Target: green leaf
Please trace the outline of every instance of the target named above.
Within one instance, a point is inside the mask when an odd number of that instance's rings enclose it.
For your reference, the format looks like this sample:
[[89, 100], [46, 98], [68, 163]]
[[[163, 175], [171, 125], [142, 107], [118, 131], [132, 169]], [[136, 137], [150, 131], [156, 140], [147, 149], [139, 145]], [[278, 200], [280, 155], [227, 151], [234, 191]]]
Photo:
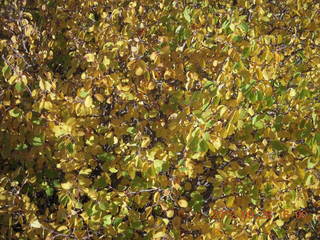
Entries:
[[241, 63], [240, 62], [236, 62], [233, 66], [233, 69], [236, 70], [240, 69], [241, 65]]
[[54, 192], [54, 189], [48, 186], [45, 191], [47, 196], [52, 196]]
[[163, 169], [163, 165], [165, 163], [161, 160], [154, 160], [154, 166], [157, 173], [160, 173]]
[[299, 76], [301, 76], [301, 72], [296, 72], [293, 74], [293, 78], [295, 78]]
[[74, 144], [70, 143], [68, 145], [67, 143], [66, 149], [67, 149], [69, 153], [73, 153], [74, 151]]
[[203, 139], [199, 142], [197, 149], [197, 152], [207, 152], [208, 150], [208, 146], [207, 142]]
[[15, 149], [15, 150], [20, 151], [25, 150], [29, 147], [24, 143], [20, 143], [22, 144], [18, 144]]
[[99, 208], [103, 211], [107, 210], [107, 203], [101, 202], [99, 204]]
[[135, 134], [136, 133], [136, 129], [133, 127], [129, 127], [128, 129], [127, 127], [127, 132], [131, 134]]
[[23, 83], [22, 82], [18, 82], [15, 84], [15, 88], [18, 92], [22, 92], [23, 91], [25, 87]]
[[190, 23], [191, 22], [191, 18], [190, 14], [191, 10], [189, 8], [185, 8], [184, 13], [183, 11], [183, 15], [186, 21], [188, 21]]
[[286, 151], [287, 149], [286, 145], [283, 143], [277, 140], [275, 141], [273, 141], [271, 142], [272, 148], [278, 151]]
[[248, 58], [250, 55], [250, 48], [247, 47], [243, 49], [242, 53], [242, 57], [244, 58]]
[[15, 118], [17, 118], [21, 116], [22, 115], [22, 111], [20, 109], [16, 108], [13, 108], [15, 109], [11, 109], [9, 112], [9, 115]]
[[246, 33], [249, 31], [249, 27], [247, 23], [243, 22], [240, 24], [240, 26], [241, 30]]
[[43, 145], [43, 141], [41, 137], [34, 137], [32, 140], [32, 145], [35, 146], [42, 146]]
[[277, 237], [281, 239], [285, 237], [285, 230], [281, 228], [277, 227], [273, 228], [273, 231], [276, 233]]
[[89, 94], [89, 92], [82, 90], [80, 93], [80, 97], [82, 98], [86, 98]]
[[263, 129], [264, 127], [264, 122], [260, 120], [261, 121], [257, 121], [254, 125], [257, 129]]
[[193, 191], [190, 196], [191, 196], [192, 200], [196, 201], [199, 200], [203, 200], [203, 198], [201, 194], [197, 191]]
[[103, 224], [105, 227], [112, 224], [112, 215], [107, 215], [103, 217]]
[[70, 200], [69, 196], [66, 194], [61, 195], [59, 196], [59, 200], [62, 205], [66, 205]]
[[2, 69], [2, 73], [5, 78], [7, 77], [9, 76], [7, 76], [10, 70], [8, 65], [5, 65]]
[[305, 144], [301, 144], [297, 146], [296, 149], [299, 153], [305, 156], [306, 156], [310, 155], [310, 151], [307, 145]]
[[41, 123], [41, 118], [38, 118], [33, 116], [32, 121], [32, 123], [36, 125], [40, 125]]
[[196, 137], [193, 137], [191, 141], [189, 146], [190, 150], [195, 152], [198, 151], [198, 148], [200, 140], [198, 136], [194, 136]]
[[313, 181], [312, 182], [313, 175], [309, 174], [311, 175], [309, 175], [306, 177], [306, 181], [305, 182], [306, 186], [308, 186], [312, 185]]
[[106, 182], [105, 178], [100, 177], [96, 179], [94, 183], [94, 187], [97, 188], [105, 188], [107, 186], [107, 182]]
[[59, 180], [55, 180], [53, 181], [53, 185], [56, 189], [57, 188], [59, 187], [61, 183], [60, 184]]
[[101, 160], [106, 161], [111, 161], [115, 159], [115, 158], [112, 154], [108, 153], [103, 153], [96, 156]]
[[227, 29], [230, 25], [231, 21], [230, 23], [230, 20], [225, 20], [222, 24], [222, 28], [223, 30]]
[[116, 217], [113, 222], [113, 225], [117, 227], [122, 221], [122, 218]]
[[232, 41], [239, 42], [243, 39], [242, 36], [235, 36], [231, 39], [234, 40]]
[[137, 220], [137, 221], [132, 222], [131, 226], [133, 227], [131, 228], [138, 230], [142, 230], [143, 228], [143, 223], [141, 221]]
[[197, 200], [191, 203], [191, 205], [193, 210], [197, 212], [200, 212], [202, 207], [204, 203], [204, 200]]

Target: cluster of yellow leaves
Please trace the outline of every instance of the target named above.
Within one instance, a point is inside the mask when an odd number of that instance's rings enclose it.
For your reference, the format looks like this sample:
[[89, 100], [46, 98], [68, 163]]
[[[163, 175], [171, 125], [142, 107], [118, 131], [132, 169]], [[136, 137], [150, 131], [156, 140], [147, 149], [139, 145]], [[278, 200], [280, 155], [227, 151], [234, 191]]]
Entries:
[[[0, 32], [0, 161], [0, 234], [7, 239], [244, 239], [315, 239], [320, 231], [320, 165], [320, 90], [320, 27], [320, 2], [313, 0], [266, 0], [178, 1], [162, 0], [116, 1], [112, 0], [64, 1], [4, 1], [0, 9], [0, 22], [4, 24]], [[209, 215], [216, 209], [232, 209], [237, 213], [250, 210], [257, 215], [244, 219], [226, 216], [222, 219], [214, 219]], [[273, 214], [271, 219], [258, 219], [257, 214], [262, 211], [269, 211]], [[304, 218], [295, 218], [298, 210], [307, 213]], [[289, 213], [284, 217], [280, 216], [284, 209]]]

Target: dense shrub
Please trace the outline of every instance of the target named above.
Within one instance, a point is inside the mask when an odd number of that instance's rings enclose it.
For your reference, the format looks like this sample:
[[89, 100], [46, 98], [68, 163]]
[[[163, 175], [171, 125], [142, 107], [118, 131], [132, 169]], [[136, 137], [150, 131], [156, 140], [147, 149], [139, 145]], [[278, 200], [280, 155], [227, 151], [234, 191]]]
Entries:
[[235, 0], [205, 1], [191, 0], [178, 1], [74, 0], [1, 0], [0, 5], [0, 159], [0, 231], [2, 239], [259, 239], [317, 239], [320, 231], [319, 221], [320, 133], [319, 129], [320, 103], [320, 55], [320, 2], [313, 0]]

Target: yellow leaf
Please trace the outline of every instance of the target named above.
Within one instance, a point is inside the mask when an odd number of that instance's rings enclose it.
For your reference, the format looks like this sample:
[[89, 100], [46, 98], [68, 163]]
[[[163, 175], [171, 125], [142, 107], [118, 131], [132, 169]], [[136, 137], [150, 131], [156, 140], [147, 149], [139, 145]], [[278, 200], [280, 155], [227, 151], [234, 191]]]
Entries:
[[33, 32], [33, 28], [32, 25], [28, 25], [30, 24], [26, 25], [24, 28], [25, 30], [25, 34], [27, 37], [31, 37], [31, 36]]
[[98, 195], [96, 190], [92, 189], [88, 189], [86, 192], [88, 196], [94, 200], [96, 200]]
[[295, 207], [298, 208], [302, 208], [306, 207], [306, 201], [304, 199], [300, 198], [298, 198], [295, 202]]
[[26, 86], [28, 84], [28, 80], [26, 76], [24, 75], [21, 76], [21, 80]]
[[178, 202], [178, 205], [183, 208], [187, 208], [188, 206], [188, 202], [186, 200], [182, 199], [181, 198]]
[[58, 232], [60, 232], [68, 229], [68, 227], [64, 225], [63, 226], [59, 226], [57, 229]]
[[276, 226], [280, 226], [279, 227], [283, 226], [284, 223], [283, 220], [279, 219], [274, 222], [278, 225]]
[[50, 91], [52, 86], [50, 82], [46, 81], [45, 81], [41, 79], [39, 82], [39, 86], [42, 91]]
[[135, 74], [138, 76], [142, 76], [144, 73], [144, 69], [140, 66], [138, 66], [135, 71]]
[[145, 213], [146, 217], [150, 216], [150, 215], [152, 212], [153, 208], [152, 207], [148, 207], [145, 209]]
[[229, 26], [232, 31], [235, 31], [235, 26], [236, 28], [235, 24], [231, 23]]
[[254, 110], [251, 108], [250, 108], [247, 110], [250, 115], [253, 116], [254, 114]]
[[172, 71], [168, 70], [166, 70], [164, 74], [164, 79], [167, 80], [171, 78], [172, 76]]
[[230, 124], [237, 123], [237, 122], [239, 119], [241, 109], [240, 109], [236, 111], [235, 110], [229, 123]]
[[235, 144], [230, 144], [229, 146], [229, 150], [230, 149], [234, 151], [237, 151], [238, 148], [237, 147]]
[[157, 57], [158, 57], [158, 53], [156, 52], [152, 52], [150, 56], [150, 58], [152, 61], [156, 61]]
[[110, 59], [105, 56], [104, 55], [103, 64], [106, 68], [107, 67], [109, 66], [111, 62]]
[[92, 181], [90, 179], [83, 176], [78, 176], [79, 185], [88, 187], [89, 186], [91, 185]]
[[174, 215], [174, 210], [168, 210], [166, 213], [166, 214], [168, 218], [172, 218]]
[[222, 139], [218, 138], [214, 140], [216, 141], [213, 142], [213, 146], [217, 149], [215, 150], [219, 150], [222, 144], [221, 145], [221, 140]]
[[128, 170], [128, 173], [131, 179], [133, 180], [134, 179], [136, 175], [136, 171], [134, 166], [130, 166]]
[[95, 58], [95, 54], [89, 53], [90, 54], [86, 54], [84, 57], [87, 62], [94, 62]]
[[156, 86], [154, 82], [149, 82], [147, 86], [148, 91], [149, 90], [153, 90]]
[[154, 195], [154, 198], [153, 199], [156, 204], [159, 200], [160, 198], [160, 193], [158, 192], [157, 191]]
[[229, 123], [227, 128], [223, 131], [222, 136], [223, 138], [227, 138], [228, 136], [232, 135], [235, 129], [234, 125]]
[[74, 185], [70, 182], [65, 182], [67, 183], [61, 183], [61, 185], [62, 189], [66, 190], [70, 190], [73, 186]]
[[[307, 239], [311, 238], [312, 234], [313, 233], [309, 232], [305, 235], [306, 240]], [[319, 219], [319, 218], [318, 217], [318, 219]]]
[[95, 94], [94, 97], [100, 102], [104, 102], [105, 99], [103, 95], [99, 94]]
[[281, 55], [277, 53], [274, 53], [274, 57], [276, 62], [279, 63], [281, 60]]
[[295, 97], [296, 95], [296, 90], [294, 89], [290, 89], [289, 94], [290, 97]]
[[147, 147], [151, 142], [151, 139], [148, 137], [144, 137], [143, 142], [142, 140], [141, 147], [143, 148]]
[[41, 90], [45, 90], [44, 83], [45, 82], [41, 79], [39, 82], [39, 86]]
[[65, 135], [70, 134], [72, 129], [71, 128], [71, 127], [64, 124], [60, 124], [62, 125], [54, 126], [52, 129], [52, 130], [57, 138], [58, 137]]
[[162, 220], [165, 224], [167, 226], [170, 222], [170, 220], [166, 218], [162, 218]]
[[154, 239], [158, 239], [166, 236], [167, 234], [164, 232], [160, 232], [156, 233], [153, 237]]
[[218, 169], [217, 171], [219, 174], [220, 175], [225, 178], [228, 178], [228, 175], [222, 170]]
[[302, 179], [304, 179], [305, 175], [305, 170], [301, 168], [297, 168], [297, 170], [298, 176]]
[[43, 107], [43, 108], [47, 110], [51, 110], [53, 107], [52, 103], [48, 101], [45, 101]]
[[226, 112], [228, 109], [226, 106], [222, 106], [221, 110], [220, 111], [220, 117], [223, 117]]
[[265, 68], [262, 73], [265, 80], [269, 80], [269, 75], [267, 70]]
[[216, 148], [214, 146], [211, 142], [207, 142], [208, 147], [212, 152], [216, 152]]
[[169, 207], [167, 203], [163, 202], [160, 202], [160, 205], [163, 211], [164, 209], [164, 211], [168, 210]]
[[79, 174], [85, 175], [89, 175], [92, 171], [90, 168], [86, 168], [81, 170], [80, 170]]
[[226, 203], [227, 207], [232, 208], [234, 203], [235, 198], [236, 197], [232, 196], [228, 198]]
[[118, 85], [117, 87], [119, 90], [127, 92], [130, 91], [131, 88], [130, 85]]
[[92, 107], [93, 101], [92, 97], [91, 96], [87, 96], [84, 103], [86, 107], [89, 107], [87, 108]]
[[16, 79], [19, 77], [17, 75], [13, 75], [9, 78], [8, 82], [10, 85], [14, 84]]
[[74, 126], [75, 124], [76, 126], [77, 120], [76, 118], [70, 118], [66, 121], [66, 125], [70, 127], [70, 128]]
[[42, 226], [42, 225], [37, 219], [33, 221], [32, 221], [30, 225], [31, 227], [36, 228], [41, 228]]

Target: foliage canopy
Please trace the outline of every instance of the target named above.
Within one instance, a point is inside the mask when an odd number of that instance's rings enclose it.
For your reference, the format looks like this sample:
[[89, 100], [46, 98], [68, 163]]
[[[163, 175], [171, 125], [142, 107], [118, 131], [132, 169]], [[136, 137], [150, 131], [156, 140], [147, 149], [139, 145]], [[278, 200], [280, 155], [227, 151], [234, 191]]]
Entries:
[[[0, 4], [0, 150], [0, 235], [7, 239], [281, 239], [316, 239], [320, 231], [319, 213], [320, 209], [320, 133], [319, 129], [320, 103], [320, 30], [320, 2], [313, 0], [232, 0], [209, 1], [187, 0], [182, 1], [72, 0], [2, 0]], [[211, 213], [217, 209], [232, 209], [236, 215], [250, 209], [255, 215], [244, 219], [227, 215], [220, 219], [213, 218]], [[273, 218], [261, 219], [257, 214], [262, 211], [270, 211]], [[303, 219], [295, 217], [298, 210], [307, 213]]]

